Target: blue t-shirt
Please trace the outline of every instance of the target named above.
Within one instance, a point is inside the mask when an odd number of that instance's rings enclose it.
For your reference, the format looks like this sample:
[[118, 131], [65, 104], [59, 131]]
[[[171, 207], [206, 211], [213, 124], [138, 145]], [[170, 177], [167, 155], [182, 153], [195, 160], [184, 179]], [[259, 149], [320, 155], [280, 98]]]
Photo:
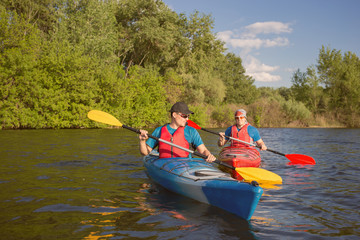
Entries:
[[[194, 147], [195, 149], [202, 144], [203, 144], [203, 142], [199, 134], [195, 128], [189, 126], [185, 126], [184, 131], [185, 139], [188, 141], [189, 145]], [[158, 145], [158, 141], [154, 139], [150, 138], [149, 138], [146, 143], [147, 145], [153, 149]], [[160, 138], [161, 134], [161, 128], [164, 126], [159, 126], [161, 127], [156, 128], [151, 135], [156, 136], [154, 137]], [[165, 125], [172, 136], [176, 130], [170, 127], [170, 124]]]
[[[248, 125], [247, 130], [249, 135], [253, 140], [255, 142], [261, 139], [260, 135], [257, 129], [254, 127], [250, 125]], [[226, 129], [225, 134], [227, 136], [231, 136], [231, 130], [232, 126], [231, 126]], [[229, 138], [226, 138], [226, 140], [229, 140]], [[238, 128], [237, 130], [239, 131], [240, 129]]]

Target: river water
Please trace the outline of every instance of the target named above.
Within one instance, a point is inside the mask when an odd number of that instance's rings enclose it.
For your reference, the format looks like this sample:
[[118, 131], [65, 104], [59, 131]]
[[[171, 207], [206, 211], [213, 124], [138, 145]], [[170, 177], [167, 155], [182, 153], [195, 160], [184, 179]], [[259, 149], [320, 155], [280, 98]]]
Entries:
[[[267, 151], [262, 152], [262, 167], [283, 177], [283, 184], [275, 188], [264, 188], [264, 193], [251, 220], [246, 221], [215, 207], [206, 205], [170, 192], [152, 183], [145, 174], [141, 156], [138, 151], [138, 139], [136, 134], [124, 129], [36, 130], [0, 131], [0, 210], [0, 239], [255, 239], [360, 239], [360, 129], [297, 129], [283, 128], [277, 129], [263, 128], [258, 130], [268, 147], [286, 154], [295, 153], [311, 156], [318, 162], [313, 166], [291, 166], [286, 158]], [[214, 154], [218, 154], [220, 149], [216, 146], [217, 137], [209, 133], [200, 132], [205, 144]], [[224, 129], [212, 129], [218, 131]]]

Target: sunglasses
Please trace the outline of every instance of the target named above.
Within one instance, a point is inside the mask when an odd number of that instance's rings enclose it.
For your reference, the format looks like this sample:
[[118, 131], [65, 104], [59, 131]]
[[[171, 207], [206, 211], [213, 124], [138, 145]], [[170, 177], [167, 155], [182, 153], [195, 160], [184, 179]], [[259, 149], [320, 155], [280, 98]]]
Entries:
[[238, 119], [245, 119], [245, 117], [241, 116], [237, 116], [236, 115], [235, 120]]
[[190, 117], [190, 114], [188, 114], [176, 113], [179, 115], [183, 118], [185, 118], [185, 119]]

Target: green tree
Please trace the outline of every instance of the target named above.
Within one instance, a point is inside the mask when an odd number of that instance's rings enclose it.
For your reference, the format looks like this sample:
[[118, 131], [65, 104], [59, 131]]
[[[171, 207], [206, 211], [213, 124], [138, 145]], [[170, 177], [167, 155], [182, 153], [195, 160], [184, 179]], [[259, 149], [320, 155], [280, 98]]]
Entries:
[[168, 120], [168, 113], [169, 105], [166, 101], [165, 90], [163, 86], [163, 77], [159, 74], [157, 69], [147, 68], [143, 68], [139, 66], [133, 66], [128, 74], [128, 77], [121, 80], [122, 84], [121, 88], [122, 88], [118, 96], [121, 99], [119, 107], [120, 111], [124, 111], [126, 115], [119, 113], [121, 115], [126, 119], [129, 124], [136, 127], [145, 126], [157, 126], [164, 123]]
[[116, 50], [118, 45], [118, 40], [117, 36], [115, 12], [116, 4], [112, 1], [84, 0], [80, 1], [65, 1], [61, 8], [57, 11], [59, 16], [62, 20], [57, 23], [60, 25], [64, 24], [67, 32], [63, 32], [63, 33], [71, 43], [82, 51], [87, 55], [91, 57], [98, 58], [105, 64], [117, 62]]
[[71, 128], [85, 125], [86, 113], [90, 107], [95, 105], [99, 91], [97, 83], [96, 72], [98, 68], [97, 61], [84, 54], [81, 48], [74, 47], [63, 35], [60, 28], [54, 31], [52, 37], [48, 39], [42, 38], [39, 30], [15, 13], [2, 11], [1, 30], [2, 47], [0, 65], [1, 70], [0, 77], [2, 81], [0, 98], [1, 102], [0, 109], [3, 128]]
[[311, 113], [304, 104], [305, 103], [294, 101], [295, 100], [291, 100], [287, 101], [284, 101], [282, 104], [282, 109], [285, 113], [287, 118], [290, 124], [291, 121], [301, 121], [305, 123], [308, 122], [305, 120], [307, 120], [311, 117]]
[[320, 112], [322, 111], [320, 103], [322, 98], [323, 98], [323, 88], [321, 85], [320, 79], [317, 75], [315, 66], [311, 66], [307, 68], [307, 80], [309, 88], [308, 98], [308, 102], [304, 102], [307, 107], [312, 111], [316, 113]]
[[323, 89], [320, 84], [320, 79], [317, 75], [315, 66], [310, 66], [305, 73], [300, 72], [299, 68], [293, 75], [292, 80], [293, 86], [290, 88], [296, 100], [305, 104], [311, 111], [315, 113], [319, 112], [319, 104], [323, 96]]
[[127, 70], [134, 65], [146, 66], [153, 65], [160, 67], [160, 70], [163, 74], [167, 68], [174, 67], [180, 57], [184, 55], [187, 44], [182, 32], [179, 28], [181, 20], [177, 14], [166, 6], [162, 1], [146, 0], [124, 0], [119, 2], [115, 15], [118, 26], [118, 39], [120, 44], [117, 51], [121, 63]]
[[52, 30], [53, 24], [57, 21], [57, 17], [55, 9], [59, 1], [55, 0], [2, 0], [0, 3], [7, 11], [12, 11], [17, 13], [17, 15], [22, 17], [24, 21], [28, 23], [37, 25], [40, 30], [46, 33], [50, 32]]
[[100, 92], [98, 88], [98, 70], [99, 64], [92, 58], [84, 54], [84, 52], [77, 48], [75, 48], [67, 41], [49, 41], [44, 48], [38, 68], [45, 72], [46, 76], [42, 80], [41, 85], [44, 89], [48, 89], [47, 94], [40, 99], [41, 109], [39, 113], [45, 116], [46, 124], [51, 127], [60, 128], [72, 128], [81, 126], [86, 117], [84, 113], [88, 111], [91, 106], [95, 106], [96, 99]]
[[216, 38], [212, 32], [213, 26], [213, 20], [211, 15], [204, 15], [196, 11], [190, 15], [189, 19], [183, 21], [183, 28], [184, 35], [189, 41], [189, 45], [186, 53], [180, 60], [178, 64], [177, 71], [184, 79], [184, 82], [186, 91], [183, 96], [183, 99], [190, 103], [197, 103], [202, 102], [210, 104], [220, 104], [225, 96], [225, 87], [218, 70], [218, 66], [223, 59], [224, 44]]
[[245, 69], [242, 65], [242, 61], [240, 57], [238, 57], [231, 53], [228, 53], [225, 58], [223, 63], [221, 66], [221, 76], [226, 86], [226, 96], [225, 101], [226, 103], [245, 104], [251, 104], [259, 97], [259, 93], [256, 88], [253, 84], [255, 80], [252, 77], [245, 75]]
[[289, 100], [293, 98], [293, 94], [291, 88], [283, 87], [281, 87], [277, 89], [277, 91], [285, 100]]
[[98, 126], [86, 118], [86, 112], [91, 109], [102, 109], [122, 118], [126, 123], [136, 126], [156, 126], [167, 121], [169, 105], [179, 100], [186, 101], [199, 113], [199, 120], [209, 123], [209, 116], [215, 116], [219, 120], [220, 111], [216, 110], [224, 104], [251, 104], [259, 95], [252, 78], [246, 75], [240, 58], [232, 54], [225, 55], [224, 43], [218, 40], [213, 32], [214, 20], [211, 16], [195, 12], [188, 17], [183, 14], [178, 15], [161, 1], [153, 0], [80, 0], [76, 1], [64, 0], [24, 0], [5, 0], [0, 3], [1, 16], [0, 21], [0, 120], [3, 128], [66, 128]]
[[0, 119], [2, 128], [10, 128], [29, 127], [32, 123], [37, 124], [39, 120], [33, 109], [34, 105], [32, 98], [39, 88], [35, 78], [40, 74], [36, 69], [41, 43], [38, 29], [24, 19], [18, 16], [17, 12], [7, 11], [1, 7], [0, 26], [0, 102]]
[[336, 115], [338, 117], [345, 120], [349, 126], [360, 126], [359, 122], [355, 121], [360, 114], [360, 59], [353, 53], [347, 52], [342, 56], [341, 52], [334, 49], [326, 48], [323, 46], [320, 51], [317, 68], [322, 82], [325, 86], [326, 93], [329, 97], [329, 110], [333, 111]]

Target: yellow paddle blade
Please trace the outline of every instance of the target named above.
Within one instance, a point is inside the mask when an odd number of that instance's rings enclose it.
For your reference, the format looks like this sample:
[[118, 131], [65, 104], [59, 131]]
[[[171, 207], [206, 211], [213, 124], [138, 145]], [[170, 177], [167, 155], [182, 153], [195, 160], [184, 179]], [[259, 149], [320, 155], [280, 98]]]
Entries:
[[99, 122], [104, 123], [110, 125], [122, 127], [123, 124], [120, 121], [110, 114], [102, 111], [96, 110], [90, 110], [87, 115], [89, 119]]
[[281, 184], [282, 182], [282, 178], [278, 175], [272, 172], [268, 171], [264, 169], [252, 167], [243, 167], [239, 168], [236, 168], [236, 171], [248, 182], [253, 181], [257, 181], [258, 183], [262, 183]]

